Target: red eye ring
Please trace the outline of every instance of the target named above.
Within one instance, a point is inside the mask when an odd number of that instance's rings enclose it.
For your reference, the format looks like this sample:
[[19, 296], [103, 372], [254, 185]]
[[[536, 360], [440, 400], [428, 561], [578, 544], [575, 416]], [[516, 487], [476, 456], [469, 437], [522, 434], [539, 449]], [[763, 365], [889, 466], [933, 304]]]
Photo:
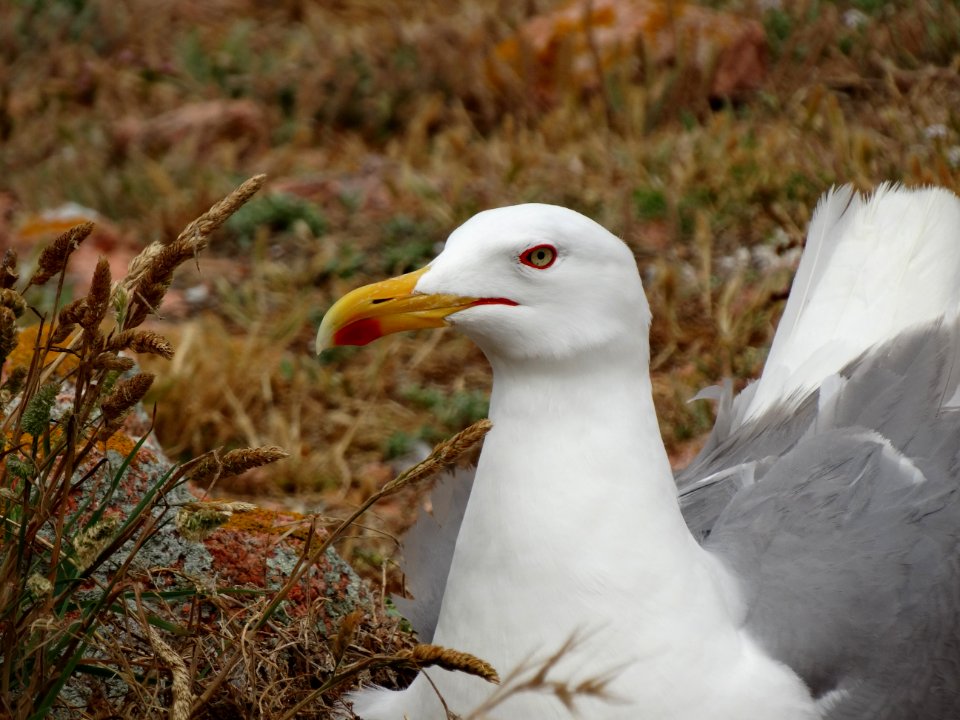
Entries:
[[524, 251], [519, 257], [520, 263], [538, 270], [543, 270], [549, 268], [556, 261], [558, 254], [556, 248], [549, 244], [542, 244], [530, 248]]

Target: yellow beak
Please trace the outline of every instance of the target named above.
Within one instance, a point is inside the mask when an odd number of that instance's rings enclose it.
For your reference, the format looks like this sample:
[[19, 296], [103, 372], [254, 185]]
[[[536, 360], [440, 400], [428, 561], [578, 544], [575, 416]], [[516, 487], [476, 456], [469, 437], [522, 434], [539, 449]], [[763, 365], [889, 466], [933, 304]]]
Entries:
[[336, 302], [324, 316], [317, 335], [316, 350], [318, 354], [324, 349], [345, 345], [363, 345], [391, 333], [407, 330], [443, 327], [446, 317], [460, 310], [487, 302], [477, 298], [443, 294], [413, 293], [419, 279], [429, 270], [429, 266], [395, 278], [355, 289]]

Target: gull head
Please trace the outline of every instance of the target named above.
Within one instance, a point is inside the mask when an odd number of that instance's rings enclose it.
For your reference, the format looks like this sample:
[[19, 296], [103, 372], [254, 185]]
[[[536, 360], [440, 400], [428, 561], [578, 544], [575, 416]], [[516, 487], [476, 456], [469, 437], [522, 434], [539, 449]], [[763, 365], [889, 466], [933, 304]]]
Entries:
[[485, 211], [474, 216], [451, 234], [442, 252], [424, 268], [402, 276], [359, 288], [340, 299], [325, 315], [317, 336], [317, 351], [340, 345], [362, 345], [392, 332], [453, 325], [477, 343], [488, 356], [509, 359], [562, 359], [639, 339], [645, 344], [650, 315], [634, 257], [626, 245], [600, 225], [573, 210], [545, 204], [525, 204]]

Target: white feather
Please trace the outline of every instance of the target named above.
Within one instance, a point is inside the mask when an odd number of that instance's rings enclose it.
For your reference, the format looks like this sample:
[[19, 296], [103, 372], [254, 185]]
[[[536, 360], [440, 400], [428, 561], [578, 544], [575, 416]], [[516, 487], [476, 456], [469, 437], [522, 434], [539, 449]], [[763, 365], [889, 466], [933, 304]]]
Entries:
[[811, 221], [807, 242], [785, 309], [761, 377], [742, 418], [752, 419], [786, 398], [801, 396], [870, 348], [919, 323], [935, 320], [947, 311], [956, 313], [960, 302], [960, 199], [945, 189], [935, 188], [912, 190], [884, 184], [865, 200], [847, 186], [830, 192], [820, 202]]

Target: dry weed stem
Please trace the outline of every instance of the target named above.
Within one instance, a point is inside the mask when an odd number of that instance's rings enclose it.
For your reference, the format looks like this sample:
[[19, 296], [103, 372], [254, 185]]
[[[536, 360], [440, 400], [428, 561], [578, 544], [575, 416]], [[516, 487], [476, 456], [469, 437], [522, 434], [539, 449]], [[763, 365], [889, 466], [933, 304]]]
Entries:
[[[172, 683], [171, 690], [172, 700], [168, 717], [172, 720], [189, 720], [194, 699], [191, 687], [190, 673], [182, 657], [169, 645], [162, 639], [156, 629], [149, 625], [144, 616], [143, 625], [146, 629], [148, 640], [155, 653], [168, 667], [172, 676]], [[143, 610], [141, 605], [141, 615]]]

